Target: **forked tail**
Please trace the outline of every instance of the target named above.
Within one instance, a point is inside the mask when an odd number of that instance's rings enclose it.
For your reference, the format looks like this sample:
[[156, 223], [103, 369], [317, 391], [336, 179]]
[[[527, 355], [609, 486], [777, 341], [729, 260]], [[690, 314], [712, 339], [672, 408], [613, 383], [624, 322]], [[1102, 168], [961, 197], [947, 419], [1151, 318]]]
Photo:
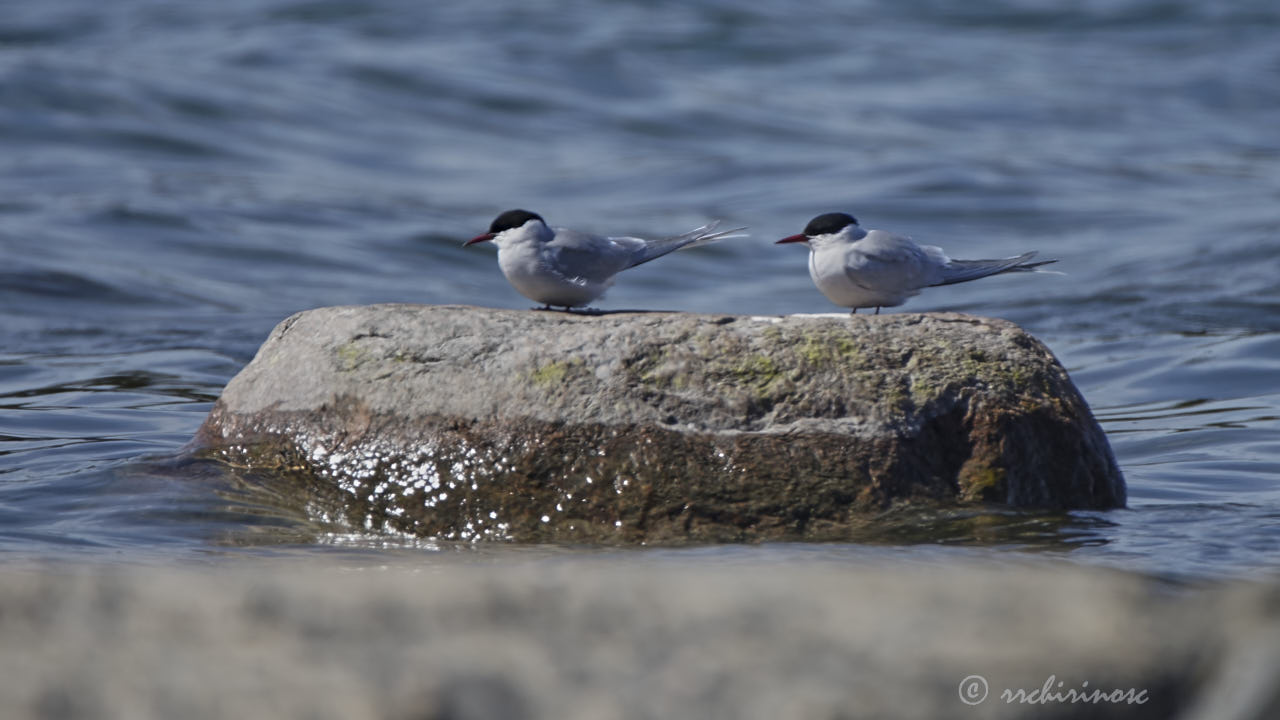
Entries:
[[724, 239], [748, 236], [740, 233], [746, 226], [717, 231], [720, 221], [714, 221], [708, 224], [682, 234], [662, 239], [646, 241], [645, 246], [637, 252], [635, 261], [630, 265], [632, 267], [662, 256], [676, 250], [708, 244]]
[[950, 260], [941, 270], [942, 279], [933, 286], [938, 286], [959, 283], [1008, 272], [1051, 272], [1038, 270], [1042, 266], [1058, 261], [1054, 259], [1029, 262], [1038, 253], [1031, 251], [1015, 257], [999, 259], [971, 260]]

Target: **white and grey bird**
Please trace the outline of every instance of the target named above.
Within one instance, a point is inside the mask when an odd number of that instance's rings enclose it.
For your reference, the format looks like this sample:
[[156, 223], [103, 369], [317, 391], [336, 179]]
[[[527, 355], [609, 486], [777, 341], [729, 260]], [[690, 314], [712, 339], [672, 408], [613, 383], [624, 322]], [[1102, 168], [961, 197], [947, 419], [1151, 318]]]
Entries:
[[524, 296], [544, 305], [544, 309], [581, 307], [597, 299], [611, 286], [617, 273], [681, 249], [705, 244], [729, 237], [742, 237], [736, 234], [745, 228], [716, 231], [717, 221], [680, 235], [654, 240], [631, 237], [605, 237], [564, 228], [550, 228], [539, 214], [519, 209], [502, 212], [491, 224], [488, 231], [469, 240], [464, 246], [492, 240], [497, 246], [499, 267], [510, 284]]
[[802, 233], [781, 239], [777, 243], [805, 243], [809, 249], [809, 271], [814, 284], [832, 302], [856, 312], [858, 308], [875, 307], [877, 315], [881, 307], [899, 306], [926, 287], [954, 284], [1008, 272], [1043, 272], [1036, 269], [1057, 260], [1030, 261], [1037, 253], [1033, 251], [1014, 257], [998, 259], [968, 260], [951, 259], [940, 247], [919, 245], [908, 237], [876, 229], [864, 230], [852, 215], [840, 212], [821, 214], [809, 222]]

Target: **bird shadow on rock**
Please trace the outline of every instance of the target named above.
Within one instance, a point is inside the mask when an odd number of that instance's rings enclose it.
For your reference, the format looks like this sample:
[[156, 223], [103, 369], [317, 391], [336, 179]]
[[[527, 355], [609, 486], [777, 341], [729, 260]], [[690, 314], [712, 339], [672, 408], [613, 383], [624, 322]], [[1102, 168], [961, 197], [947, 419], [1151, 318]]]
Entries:
[[624, 314], [653, 314], [664, 313], [671, 314], [683, 312], [676, 310], [632, 309], [625, 309], [607, 310], [595, 308], [585, 308], [581, 309], [567, 308], [532, 307], [533, 311], [585, 316], [600, 316]]

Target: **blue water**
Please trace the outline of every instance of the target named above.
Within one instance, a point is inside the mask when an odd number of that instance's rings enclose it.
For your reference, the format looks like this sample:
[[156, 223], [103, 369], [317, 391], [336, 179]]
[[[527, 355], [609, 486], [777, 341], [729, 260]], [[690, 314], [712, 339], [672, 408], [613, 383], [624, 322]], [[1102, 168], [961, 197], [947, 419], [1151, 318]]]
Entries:
[[1062, 359], [1104, 425], [1131, 487], [1128, 510], [1014, 518], [987, 531], [943, 523], [896, 543], [753, 548], [760, 555], [892, 553], [924, 558], [955, 544], [977, 554], [1040, 553], [1191, 578], [1272, 573], [1280, 563], [1280, 129], [1280, 7], [1272, 1], [1106, 0], [1067, 4], [1035, 0], [816, 2], [419, 3], [408, 0], [234, 0], [218, 3], [65, 0], [57, 3], [4, 3], [0, 32], [0, 550], [12, 558], [186, 559], [227, 554], [437, 551], [439, 546], [330, 527], [220, 466], [175, 460], [220, 391], [283, 316], [314, 306], [387, 301], [529, 307], [502, 279], [490, 247], [459, 247], [505, 208], [526, 207], [559, 224], [614, 234], [671, 235], [715, 218], [751, 226], [752, 238], [684, 252], [627, 272], [598, 306], [764, 314], [834, 310], [809, 282], [802, 249], [770, 244], [826, 210], [852, 211], [868, 226], [898, 230], [964, 258], [1038, 251], [1058, 259], [1065, 277], [1003, 277], [926, 292], [903, 310], [956, 310], [1009, 318], [1036, 334]]

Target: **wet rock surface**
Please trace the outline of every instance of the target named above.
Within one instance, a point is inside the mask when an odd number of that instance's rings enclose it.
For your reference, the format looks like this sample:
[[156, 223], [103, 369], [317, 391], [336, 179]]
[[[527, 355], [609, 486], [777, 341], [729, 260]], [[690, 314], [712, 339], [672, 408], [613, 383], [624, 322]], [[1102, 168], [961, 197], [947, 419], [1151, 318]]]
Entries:
[[282, 321], [249, 365], [229, 383], [196, 438], [204, 453], [287, 479], [357, 525], [446, 539], [505, 539], [521, 541], [665, 542], [843, 538], [894, 506], [959, 506], [992, 503], [1024, 508], [1106, 508], [1124, 505], [1125, 487], [1105, 437], [1063, 368], [1043, 345], [1009, 322], [954, 314], [754, 317], [653, 313], [584, 315], [447, 306], [386, 305], [321, 308]]
[[594, 558], [469, 562], [437, 557], [379, 557], [377, 569], [290, 559], [183, 567], [60, 566], [25, 570], [6, 567], [0, 587], [0, 716], [7, 718], [349, 718], [524, 719], [735, 718], [1179, 718], [1186, 720], [1266, 720], [1280, 712], [1280, 618], [1275, 584], [1237, 584], [1191, 589], [1123, 573], [1058, 564], [964, 561], [891, 567], [881, 563], [645, 561], [630, 553]]

